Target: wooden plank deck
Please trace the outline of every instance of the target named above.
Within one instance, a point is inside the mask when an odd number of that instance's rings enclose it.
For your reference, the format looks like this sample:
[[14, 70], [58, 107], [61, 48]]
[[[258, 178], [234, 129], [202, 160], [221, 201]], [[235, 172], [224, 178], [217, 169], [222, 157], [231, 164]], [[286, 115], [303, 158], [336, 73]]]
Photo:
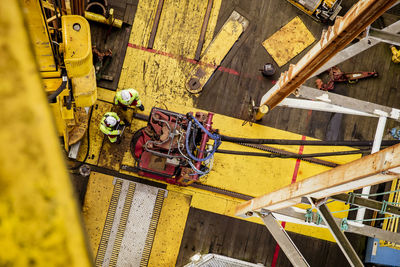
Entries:
[[120, 29], [107, 25], [89, 21], [91, 29], [92, 45], [97, 47], [102, 52], [112, 49], [112, 60], [108, 67], [104, 70], [103, 74], [106, 75], [113, 76], [113, 81], [103, 80], [98, 81], [97, 85], [104, 88], [116, 90], [118, 85], [120, 75], [125, 55], [134, 18], [137, 7], [138, 0], [109, 0], [108, 2], [110, 7], [114, 9], [114, 14], [115, 18], [123, 20], [122, 28]]
[[[190, 257], [198, 252], [202, 254], [213, 253], [230, 257], [254, 263], [260, 263], [266, 266], [271, 266], [276, 248], [276, 242], [265, 226], [233, 218], [212, 213], [198, 209], [190, 208], [190, 209], [177, 261], [176, 266], [182, 266], [190, 262]], [[347, 261], [337, 244], [332, 242], [317, 239], [289, 232], [291, 238], [311, 266], [349, 266]], [[349, 235], [349, 239], [360, 255], [361, 253], [362, 243], [365, 239]], [[283, 252], [279, 250], [279, 254], [275, 266], [292, 266]]]
[[[246, 119], [249, 97], [257, 100], [273, 86], [273, 81], [278, 79], [281, 71], [287, 70], [289, 64], [284, 65], [280, 70], [261, 43], [298, 15], [317, 40], [319, 39], [323, 27], [308, 16], [292, 6], [288, 1], [243, 1], [227, 0], [222, 2], [221, 10], [216, 29], [217, 32], [226, 18], [225, 13], [229, 13], [232, 10], [237, 10], [250, 21], [248, 29], [222, 63], [222, 66], [237, 71], [238, 75], [234, 75], [227, 72], [216, 71], [211, 79], [205, 87], [200, 96], [196, 98], [197, 107], [235, 117]], [[263, 119], [263, 124], [274, 127], [278, 124], [280, 129], [288, 130], [285, 124], [291, 119], [290, 113], [297, 115], [299, 111], [291, 112], [281, 112], [274, 110], [267, 116]], [[267, 61], [273, 63], [277, 69], [276, 74], [270, 79], [265, 79], [261, 74], [259, 70]], [[307, 49], [293, 59], [291, 63], [296, 62], [309, 50]], [[292, 132], [297, 132], [298, 121], [296, 118], [291, 128]], [[307, 115], [307, 111], [300, 111], [303, 115]]]

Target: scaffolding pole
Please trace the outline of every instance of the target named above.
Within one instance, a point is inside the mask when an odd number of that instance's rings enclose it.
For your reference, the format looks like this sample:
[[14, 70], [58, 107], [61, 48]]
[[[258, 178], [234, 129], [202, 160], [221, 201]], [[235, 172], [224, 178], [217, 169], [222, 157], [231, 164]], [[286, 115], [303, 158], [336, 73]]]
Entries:
[[[319, 221], [317, 213], [313, 212], [310, 213], [310, 219], [306, 221], [305, 216], [307, 212], [306, 210], [295, 207], [291, 207], [275, 211], [272, 213], [277, 220], [316, 227], [320, 227], [325, 228], [327, 227], [325, 223]], [[382, 229], [359, 223], [351, 221], [347, 221], [347, 227], [343, 230], [346, 232], [352, 233], [388, 241], [389, 242], [400, 244], [400, 234], [387, 231]], [[335, 222], [339, 227], [342, 223], [342, 219], [334, 217]]]
[[354, 250], [346, 236], [335, 222], [335, 220], [325, 203], [319, 204], [310, 198], [309, 200], [314, 202], [312, 202], [315, 207], [319, 212], [323, 220], [328, 226], [331, 233], [334, 237], [345, 256], [351, 266], [360, 267], [364, 266], [357, 254]]
[[293, 266], [298, 267], [308, 267], [310, 266], [296, 246], [283, 228], [270, 212], [265, 215], [260, 214], [260, 216], [267, 228], [274, 238], [289, 260]]

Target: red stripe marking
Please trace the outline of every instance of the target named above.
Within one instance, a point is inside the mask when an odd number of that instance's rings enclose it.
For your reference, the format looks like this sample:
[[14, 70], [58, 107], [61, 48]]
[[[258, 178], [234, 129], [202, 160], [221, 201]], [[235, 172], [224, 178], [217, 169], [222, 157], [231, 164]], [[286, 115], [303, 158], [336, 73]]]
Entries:
[[[299, 159], [297, 159], [296, 162], [294, 172], [293, 174], [291, 183], [295, 183], [297, 178], [299, 168], [301, 160]], [[298, 155], [299, 153], [299, 155], [303, 154], [304, 146], [300, 146], [299, 149]], [[306, 140], [306, 136], [302, 136], [302, 139], [303, 141]]]
[[[292, 184], [296, 182], [299, 169], [301, 160], [299, 159], [296, 160], [296, 161], [294, 170], [292, 178], [291, 183]], [[271, 265], [271, 267], [275, 267], [278, 257], [280, 249], [280, 246], [277, 244], [275, 248], [275, 249], [272, 262]], [[304, 147], [303, 145], [299, 147], [298, 155], [299, 153], [299, 155], [303, 154]], [[281, 224], [283, 228], [285, 228], [286, 222], [282, 220]], [[306, 140], [306, 136], [302, 136], [302, 140]], [[308, 114], [308, 118], [311, 114], [311, 113], [310, 111]]]
[[[128, 43], [128, 47], [160, 55], [168, 57], [175, 59], [184, 61], [188, 62], [192, 64], [204, 66], [210, 68], [215, 69], [218, 71], [224, 72], [232, 75], [239, 76], [246, 78], [261, 80], [265, 79], [264, 77], [260, 75], [256, 76], [250, 74], [244, 73], [239, 73], [237, 70], [229, 68], [218, 66], [208, 63], [200, 61], [196, 61], [195, 59], [189, 58], [179, 55], [177, 55], [170, 53], [158, 50], [152, 49], [138, 45], [130, 43]], [[272, 84], [276, 83], [276, 81], [272, 80], [271, 81]]]

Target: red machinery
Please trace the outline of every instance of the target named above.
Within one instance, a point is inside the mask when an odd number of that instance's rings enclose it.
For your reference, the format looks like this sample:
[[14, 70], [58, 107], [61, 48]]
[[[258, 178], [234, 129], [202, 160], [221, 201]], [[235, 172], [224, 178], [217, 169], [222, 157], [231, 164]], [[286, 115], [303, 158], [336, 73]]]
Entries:
[[325, 85], [321, 79], [317, 79], [316, 82], [317, 88], [321, 90], [326, 90], [324, 91], [333, 90], [334, 88], [334, 83], [337, 82], [345, 82], [354, 83], [361, 79], [363, 79], [371, 77], [377, 77], [379, 73], [375, 72], [357, 72], [347, 73], [343, 72], [337, 67], [332, 67], [329, 71], [329, 76], [330, 80]]
[[[210, 170], [212, 166], [213, 154], [219, 144], [219, 135], [214, 132], [211, 127], [213, 114], [197, 112], [194, 117], [192, 113], [185, 115], [157, 108], [153, 108], [150, 114], [147, 126], [137, 131], [132, 139], [131, 150], [136, 162], [135, 166], [138, 170], [140, 175], [151, 178], [160, 179], [172, 184], [187, 185], [199, 181], [199, 177], [207, 174]], [[206, 145], [210, 137], [214, 140], [214, 146]]]

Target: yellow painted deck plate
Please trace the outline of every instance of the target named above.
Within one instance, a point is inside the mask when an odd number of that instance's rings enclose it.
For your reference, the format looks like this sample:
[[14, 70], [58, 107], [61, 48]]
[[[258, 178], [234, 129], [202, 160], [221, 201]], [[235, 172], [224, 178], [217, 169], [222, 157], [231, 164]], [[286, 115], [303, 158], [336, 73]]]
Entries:
[[210, 78], [216, 69], [216, 67], [220, 65], [222, 61], [231, 49], [242, 33], [244, 32], [248, 25], [249, 21], [234, 10], [231, 15], [225, 23], [219, 32], [201, 56], [200, 61], [202, 63], [195, 65], [191, 70], [186, 85], [187, 90], [192, 93], [199, 93]]
[[96, 257], [102, 234], [104, 225], [106, 218], [112, 194], [114, 188], [113, 183], [114, 177], [98, 173], [93, 172], [90, 176], [85, 197], [85, 200], [83, 208], [83, 214], [85, 225], [86, 230], [88, 235], [93, 256]]
[[284, 65], [314, 42], [315, 39], [311, 32], [307, 28], [299, 17], [296, 17], [266, 40], [262, 44], [275, 61], [280, 67]]
[[[152, 52], [144, 49], [147, 45], [150, 35], [152, 24], [148, 22], [153, 18], [157, 5], [155, 0], [144, 0], [139, 2], [129, 42], [130, 46], [127, 50], [119, 82], [118, 89], [135, 88], [143, 96], [149, 97], [154, 105], [162, 108], [169, 107], [171, 103], [194, 106], [192, 98], [185, 88], [186, 77], [194, 64], [187, 60], [194, 57], [207, 4], [207, 1], [187, 0], [165, 0]], [[215, 0], [213, 6], [210, 17], [203, 47], [207, 47], [211, 40], [213, 35], [218, 16], [221, 0]], [[144, 103], [146, 108], [151, 106]]]
[[191, 196], [177, 192], [169, 191], [167, 196], [164, 201], [153, 244], [151, 252], [148, 266], [175, 266], [179, 251], [185, 227], [186, 221], [190, 206]]

